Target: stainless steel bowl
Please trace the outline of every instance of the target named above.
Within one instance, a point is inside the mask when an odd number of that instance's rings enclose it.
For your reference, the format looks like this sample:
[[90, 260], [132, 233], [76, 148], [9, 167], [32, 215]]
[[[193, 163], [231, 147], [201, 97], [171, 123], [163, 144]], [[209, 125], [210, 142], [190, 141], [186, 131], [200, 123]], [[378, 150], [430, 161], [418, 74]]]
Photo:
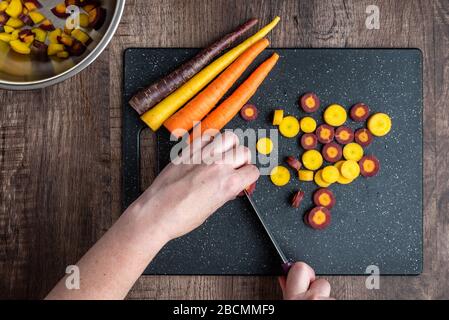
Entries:
[[[93, 40], [83, 55], [79, 57], [71, 57], [65, 60], [57, 59], [52, 58], [44, 62], [35, 60], [29, 55], [23, 55], [13, 52], [7, 43], [0, 41], [0, 88], [16, 90], [25, 90], [43, 88], [63, 81], [71, 77], [81, 71], [89, 65], [99, 56], [109, 43], [117, 28], [124, 10], [125, 0], [103, 0], [102, 5], [107, 11], [106, 20], [101, 29], [88, 31]], [[62, 0], [47, 0], [41, 2], [44, 6], [40, 11], [50, 18], [55, 26], [63, 29], [65, 21], [56, 17], [49, 10]]]

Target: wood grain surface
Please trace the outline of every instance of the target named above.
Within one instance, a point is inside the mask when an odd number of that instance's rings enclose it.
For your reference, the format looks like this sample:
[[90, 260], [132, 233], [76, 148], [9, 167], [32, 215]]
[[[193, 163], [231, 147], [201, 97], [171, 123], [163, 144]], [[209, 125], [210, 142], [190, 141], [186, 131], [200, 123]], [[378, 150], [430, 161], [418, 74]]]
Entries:
[[[164, 1], [128, 0], [121, 24], [109, 47], [89, 68], [61, 84], [45, 89], [27, 92], [0, 91], [0, 298], [42, 298], [64, 273], [66, 265], [75, 263], [90, 246], [107, 230], [120, 214], [121, 122], [122, 59], [123, 49], [130, 47], [202, 47], [250, 17], [259, 17], [264, 24], [277, 14], [283, 19], [270, 36], [272, 47], [413, 47], [422, 49], [424, 65], [424, 273], [415, 277], [382, 277], [379, 290], [366, 290], [364, 277], [330, 277], [334, 297], [341, 299], [436, 299], [449, 298], [449, 267], [449, 108], [449, 0], [384, 0], [368, 1], [346, 0], [310, 1], [176, 0]], [[128, 295], [128, 299], [277, 299], [281, 297], [276, 278], [270, 277], [179, 276], [142, 276]], [[143, 140], [144, 185], [150, 184], [153, 178], [154, 158], [154, 136], [145, 130]], [[380, 7], [380, 30], [369, 30], [365, 27], [366, 7], [374, 3]]]

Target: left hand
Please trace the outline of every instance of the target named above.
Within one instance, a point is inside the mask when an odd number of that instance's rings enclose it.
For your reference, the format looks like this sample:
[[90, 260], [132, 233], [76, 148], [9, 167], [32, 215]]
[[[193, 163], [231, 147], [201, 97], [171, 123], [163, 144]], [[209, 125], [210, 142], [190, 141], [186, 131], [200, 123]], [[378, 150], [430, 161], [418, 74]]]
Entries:
[[135, 201], [127, 211], [149, 218], [157, 228], [159, 233], [168, 241], [192, 231], [204, 222], [211, 214], [228, 201], [236, 197], [238, 193], [258, 179], [259, 171], [256, 166], [250, 164], [251, 154], [249, 149], [239, 144], [239, 139], [234, 133], [226, 132], [216, 136], [212, 142], [208, 143], [195, 144], [189, 149], [183, 150], [182, 154], [165, 168], [155, 180], [153, 184]]
[[279, 281], [283, 294], [284, 300], [334, 300], [330, 297], [331, 287], [328, 281], [324, 279], [316, 279], [315, 272], [310, 266], [303, 262], [296, 262], [291, 268], [287, 276], [288, 277], [279, 277]]

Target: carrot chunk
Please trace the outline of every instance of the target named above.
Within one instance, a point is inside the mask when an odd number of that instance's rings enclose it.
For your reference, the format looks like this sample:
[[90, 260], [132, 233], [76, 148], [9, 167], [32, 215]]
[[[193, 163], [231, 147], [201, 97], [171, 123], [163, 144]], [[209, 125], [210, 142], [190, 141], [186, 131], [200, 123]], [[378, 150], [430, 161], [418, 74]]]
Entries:
[[291, 206], [295, 208], [299, 208], [300, 205], [304, 197], [305, 193], [302, 191], [298, 191], [293, 195], [291, 203]]
[[292, 156], [288, 156], [286, 159], [287, 164], [293, 169], [298, 170], [300, 170], [302, 166], [301, 162], [296, 158]]
[[273, 125], [280, 125], [284, 117], [284, 111], [279, 109], [274, 111], [273, 121]]
[[309, 170], [298, 170], [298, 177], [300, 181], [307, 181], [305, 182], [313, 181], [314, 177], [314, 172]]

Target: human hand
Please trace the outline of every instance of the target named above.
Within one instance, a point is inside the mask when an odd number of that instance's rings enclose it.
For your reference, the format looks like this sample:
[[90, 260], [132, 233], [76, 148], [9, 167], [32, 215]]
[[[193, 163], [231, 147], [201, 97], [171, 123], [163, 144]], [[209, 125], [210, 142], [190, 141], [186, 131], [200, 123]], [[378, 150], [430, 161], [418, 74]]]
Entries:
[[153, 184], [139, 197], [129, 210], [151, 216], [152, 223], [156, 224], [161, 234], [167, 237], [167, 241], [183, 235], [193, 230], [199, 226], [214, 212], [226, 202], [236, 197], [238, 193], [258, 179], [259, 172], [256, 166], [250, 164], [251, 156], [249, 149], [239, 144], [238, 138], [234, 133], [226, 132], [215, 137], [212, 142], [192, 143], [191, 148], [183, 150], [180, 156], [167, 166], [155, 180]]
[[324, 279], [316, 279], [314, 270], [308, 265], [302, 262], [296, 262], [290, 269], [287, 277], [279, 277], [279, 281], [283, 294], [284, 300], [329, 300], [330, 298], [331, 287], [328, 281]]

